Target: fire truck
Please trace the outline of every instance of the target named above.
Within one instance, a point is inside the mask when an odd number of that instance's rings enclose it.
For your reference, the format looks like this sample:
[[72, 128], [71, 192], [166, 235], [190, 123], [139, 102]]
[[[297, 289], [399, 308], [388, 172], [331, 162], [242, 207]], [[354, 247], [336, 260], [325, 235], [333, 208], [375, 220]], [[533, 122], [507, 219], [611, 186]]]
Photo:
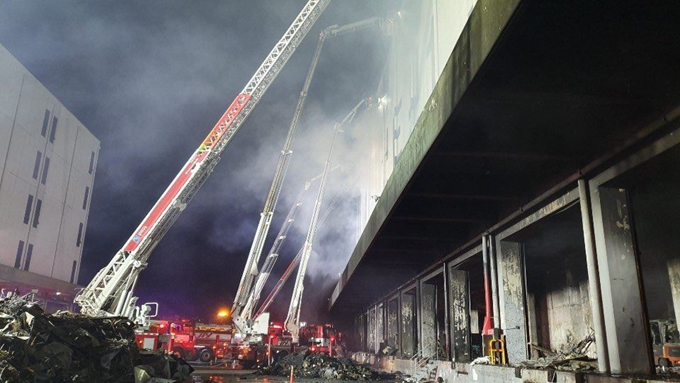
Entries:
[[269, 327], [269, 331], [266, 337], [262, 338], [262, 342], [252, 342], [252, 341], [240, 343], [233, 351], [234, 359], [238, 360], [244, 368], [250, 368], [258, 364], [275, 363], [291, 353], [302, 352], [307, 351], [311, 353], [326, 354], [332, 356], [336, 340], [336, 335], [335, 330], [330, 324], [322, 325], [308, 324], [302, 323], [299, 334], [299, 338], [296, 343], [293, 339], [293, 335], [288, 331], [282, 323], [272, 322]]
[[248, 117], [326, 7], [331, 0], [309, 0], [290, 26], [227, 109], [219, 120], [179, 172], [123, 246], [113, 257], [108, 264], [98, 272], [90, 283], [76, 296], [75, 301], [81, 308], [82, 313], [89, 316], [126, 316], [140, 323], [148, 322], [149, 318], [144, 315], [149, 312], [145, 305], [137, 306], [137, 297], [133, 294], [139, 274], [146, 266], [150, 255], [176, 220], [210, 175], [221, 158], [221, 154]]
[[[360, 108], [369, 104], [365, 98], [355, 106], [340, 123], [335, 124], [328, 156], [321, 174], [308, 182], [288, 214], [261, 268], [259, 266], [261, 255], [291, 156], [291, 144], [325, 40], [328, 38], [374, 26], [383, 26], [383, 19], [373, 18], [342, 26], [334, 25], [325, 29], [321, 34], [300, 95], [270, 189], [266, 199], [235, 297], [231, 312], [234, 326], [242, 341], [238, 358], [245, 367], [264, 361], [265, 355], [276, 361], [289, 353], [303, 349], [313, 351], [323, 349], [330, 353], [329, 338], [324, 335], [324, 326], [319, 327], [319, 331], [301, 327], [300, 316], [304, 278], [308, 262], [312, 252], [312, 244], [318, 227], [325, 217], [318, 219], [328, 174], [332, 169], [331, 162], [334, 144], [339, 133], [343, 132], [343, 125], [352, 121]], [[301, 203], [302, 194], [309, 189], [312, 181], [320, 177], [319, 187], [304, 245], [259, 310], [255, 310], [262, 291], [279, 255], [279, 251]], [[269, 321], [267, 308], [295, 267], [299, 267], [285, 324], [273, 324], [267, 326]], [[263, 350], [269, 351], [269, 355]]]
[[328, 324], [322, 325], [308, 324], [301, 327], [301, 340], [306, 339], [308, 346], [310, 352], [326, 354], [333, 357], [333, 347], [335, 346], [336, 338], [336, 332], [332, 325]]
[[162, 320], [152, 320], [147, 327], [138, 329], [135, 336], [139, 348], [153, 350], [161, 348], [182, 358], [189, 360], [198, 360], [202, 362], [210, 362], [216, 359], [230, 359], [233, 353], [231, 342], [234, 329], [229, 325], [194, 323], [189, 321], [173, 322]]

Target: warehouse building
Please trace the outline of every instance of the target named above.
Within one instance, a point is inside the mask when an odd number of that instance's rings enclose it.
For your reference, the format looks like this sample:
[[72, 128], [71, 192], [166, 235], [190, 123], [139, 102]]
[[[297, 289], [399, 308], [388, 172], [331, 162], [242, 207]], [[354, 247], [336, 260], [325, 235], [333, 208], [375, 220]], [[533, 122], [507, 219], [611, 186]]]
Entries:
[[[373, 164], [365, 176], [362, 211], [363, 232], [330, 299], [330, 315], [344, 319], [346, 330], [352, 334], [350, 347], [386, 368], [451, 382], [486, 381], [628, 381], [632, 378], [669, 374], [662, 366], [680, 355], [677, 324], [680, 319], [680, 230], [674, 219], [680, 215], [680, 74], [679, 69], [680, 7], [671, 1], [647, 7], [642, 3], [543, 2], [539, 0], [455, 2], [433, 0], [414, 3], [406, 1], [394, 21], [392, 54], [382, 79], [380, 107], [362, 121], [373, 134]], [[490, 354], [492, 366], [472, 364], [473, 359]], [[562, 355], [577, 355], [576, 359], [561, 358], [561, 364], [541, 365]]]
[[67, 305], [74, 295], [77, 284], [100, 143], [73, 114], [4, 48], [0, 46], [0, 155], [0, 247], [0, 284], [5, 292], [36, 293], [36, 299], [55, 305]]

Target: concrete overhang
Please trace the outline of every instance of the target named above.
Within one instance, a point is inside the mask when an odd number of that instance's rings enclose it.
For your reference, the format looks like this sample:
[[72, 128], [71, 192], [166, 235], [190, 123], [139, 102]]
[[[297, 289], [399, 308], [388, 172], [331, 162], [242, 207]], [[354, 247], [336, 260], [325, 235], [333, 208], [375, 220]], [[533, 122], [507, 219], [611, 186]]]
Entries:
[[643, 2], [546, 2], [538, 0], [516, 1], [479, 1], [476, 5], [357, 244], [330, 298], [330, 312], [337, 318], [351, 317], [429, 267], [526, 207], [528, 203], [575, 180], [601, 158], [620, 152], [653, 121], [660, 119], [680, 104], [680, 73], [676, 70], [680, 57], [680, 33], [680, 4], [670, 1], [656, 3], [652, 8]]

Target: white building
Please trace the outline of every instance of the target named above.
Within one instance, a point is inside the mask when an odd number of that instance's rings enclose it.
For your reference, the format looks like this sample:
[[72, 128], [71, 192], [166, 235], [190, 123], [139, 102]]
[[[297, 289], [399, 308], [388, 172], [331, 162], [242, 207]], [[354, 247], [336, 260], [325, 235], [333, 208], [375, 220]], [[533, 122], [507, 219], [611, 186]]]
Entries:
[[0, 44], [0, 285], [13, 290], [17, 286], [55, 292], [68, 296], [72, 296], [78, 277], [100, 142], [41, 83]]
[[433, 108], [437, 105], [425, 105], [436, 84], [465, 25], [476, 4], [477, 0], [424, 0], [422, 1], [403, 1], [399, 10], [395, 10], [388, 17], [391, 39], [388, 59], [376, 94], [377, 107], [363, 114], [360, 124], [365, 134], [369, 135], [366, 140], [369, 144], [369, 162], [363, 165], [361, 200], [358, 228], [362, 232], [393, 171], [422, 111], [427, 108]]

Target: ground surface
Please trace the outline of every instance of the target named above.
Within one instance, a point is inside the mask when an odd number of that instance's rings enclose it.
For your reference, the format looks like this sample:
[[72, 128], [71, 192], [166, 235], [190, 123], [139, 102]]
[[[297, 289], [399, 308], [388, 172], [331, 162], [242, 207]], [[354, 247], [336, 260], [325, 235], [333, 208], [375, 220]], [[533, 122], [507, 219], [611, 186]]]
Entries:
[[[194, 365], [195, 371], [191, 376], [191, 379], [186, 381], [188, 383], [221, 382], [232, 382], [251, 383], [255, 382], [264, 383], [279, 383], [290, 382], [288, 377], [261, 375], [256, 373], [255, 370], [235, 370], [216, 367], [200, 366]], [[348, 381], [319, 379], [295, 378], [295, 382], [300, 383], [339, 383]], [[383, 382], [392, 382], [390, 381], [380, 381]]]

